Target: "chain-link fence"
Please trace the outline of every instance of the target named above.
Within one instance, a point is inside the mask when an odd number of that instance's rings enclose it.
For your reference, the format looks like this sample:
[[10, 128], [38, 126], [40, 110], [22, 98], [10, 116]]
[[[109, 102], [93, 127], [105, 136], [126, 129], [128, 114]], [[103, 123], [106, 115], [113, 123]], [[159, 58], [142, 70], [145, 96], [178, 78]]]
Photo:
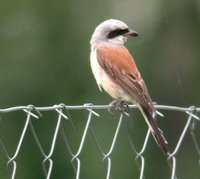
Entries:
[[[83, 163], [82, 155], [91, 156], [91, 151], [87, 150], [88, 143], [87, 138], [92, 138], [92, 142], [98, 152], [96, 155], [100, 155], [97, 166], [103, 165], [104, 171], [102, 175], [107, 179], [113, 179], [118, 178], [113, 176], [116, 164], [120, 162], [123, 167], [125, 161], [113, 159], [113, 154], [120, 146], [116, 145], [122, 130], [126, 140], [124, 143], [128, 144], [130, 159], [135, 165], [136, 170], [138, 174], [136, 178], [150, 178], [145, 172], [149, 167], [147, 163], [149, 155], [157, 156], [157, 152], [147, 150], [149, 144], [153, 142], [152, 138], [150, 134], [150, 130], [147, 130], [146, 135], [141, 134], [142, 145], [139, 146], [133, 139], [131, 131], [140, 130], [136, 125], [130, 130], [131, 122], [127, 124], [127, 118], [134, 123], [135, 113], [136, 112], [134, 104], [129, 106], [133, 114], [129, 117], [118, 113], [111, 114], [107, 112], [109, 105], [96, 105], [88, 104], [77, 106], [68, 106], [64, 104], [60, 104], [48, 107], [22, 106], [0, 109], [1, 122], [0, 125], [0, 139], [1, 144], [0, 151], [1, 156], [0, 169], [0, 173], [7, 173], [8, 178], [16, 178], [18, 171], [26, 171], [26, 165], [19, 165], [20, 161], [21, 153], [25, 153], [24, 146], [29, 143], [38, 149], [31, 152], [31, 156], [39, 153], [40, 157], [40, 161], [36, 164], [42, 166], [43, 170], [43, 178], [58, 178], [52, 172], [57, 163], [53, 157], [60, 153], [55, 152], [55, 148], [59, 144], [58, 140], [63, 144], [65, 153], [59, 161], [63, 162], [68, 170], [70, 162], [72, 176], [77, 179], [82, 178], [82, 171], [87, 170], [85, 165], [90, 165], [88, 156]], [[177, 112], [183, 114], [180, 123], [182, 126], [181, 131], [174, 136], [176, 142], [174, 146], [170, 147], [170, 155], [166, 156], [161, 153], [164, 159], [161, 164], [168, 168], [168, 177], [161, 177], [174, 179], [179, 178], [179, 174], [177, 173], [178, 161], [177, 157], [181, 150], [182, 146], [186, 145], [185, 140], [187, 132], [192, 140], [192, 153], [196, 153], [193, 161], [198, 168], [200, 164], [200, 145], [199, 137], [200, 131], [198, 131], [200, 119], [198, 116], [199, 108], [193, 106], [186, 108], [173, 106], [155, 105], [158, 115], [162, 116], [163, 111], [170, 111], [172, 114]], [[94, 126], [98, 118], [105, 122], [104, 113], [115, 119], [114, 123], [118, 125], [113, 125], [110, 130], [112, 136], [110, 142], [105, 144], [107, 147], [103, 146], [102, 141], [106, 140], [107, 133], [103, 126], [96, 129]], [[79, 130], [80, 136], [75, 147], [72, 138], [68, 131], [72, 129], [75, 133]], [[43, 126], [42, 131], [50, 137], [48, 145], [45, 144], [46, 141], [41, 139], [41, 131], [38, 129]], [[52, 128], [47, 125], [53, 117], [54, 121]], [[105, 133], [104, 139], [98, 137], [98, 132]], [[26, 140], [26, 136], [30, 133], [33, 140]], [[33, 158], [24, 160], [31, 164]], [[32, 173], [37, 173], [37, 169], [32, 169]], [[200, 172], [193, 175], [199, 178]], [[26, 114], [25, 120], [19, 120]], [[73, 124], [82, 121], [78, 124], [80, 128]], [[191, 170], [189, 162], [187, 171]], [[67, 130], [66, 126], [71, 127], [71, 129]], [[187, 150], [180, 153], [189, 153]], [[168, 122], [165, 117], [163, 121]], [[19, 132], [17, 136], [16, 127]], [[81, 113], [77, 118], [77, 113]], [[43, 118], [50, 119], [44, 121]], [[88, 166], [92, 171], [92, 166]], [[124, 153], [128, 152], [121, 149]], [[93, 178], [99, 178], [94, 175]], [[99, 121], [97, 125], [101, 125]], [[155, 173], [159, 171], [151, 171]], [[33, 149], [28, 148], [29, 151]], [[189, 161], [183, 161], [186, 163]], [[181, 172], [187, 172], [186, 170]]]

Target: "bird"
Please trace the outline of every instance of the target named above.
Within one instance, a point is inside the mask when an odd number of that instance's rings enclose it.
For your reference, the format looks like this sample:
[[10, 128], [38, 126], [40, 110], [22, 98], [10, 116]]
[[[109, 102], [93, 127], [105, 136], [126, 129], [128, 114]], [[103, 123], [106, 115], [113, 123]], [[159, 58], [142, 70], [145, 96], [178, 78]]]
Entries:
[[[144, 81], [141, 75], [131, 54], [125, 46], [125, 42], [127, 41], [128, 37], [135, 37], [139, 35], [135, 30], [129, 28], [127, 24], [120, 20], [114, 19], [108, 19], [99, 24], [95, 29], [91, 37], [90, 44], [91, 45], [90, 62], [92, 72], [95, 78], [100, 91], [102, 91], [102, 89], [110, 95], [115, 100], [110, 104], [118, 106], [124, 102], [129, 102], [134, 104], [138, 107], [142, 114], [157, 144], [166, 155], [169, 155], [168, 144], [166, 140], [162, 131], [158, 127], [155, 120], [156, 118], [156, 110], [151, 99]], [[120, 108], [123, 113], [123, 107], [119, 107]]]

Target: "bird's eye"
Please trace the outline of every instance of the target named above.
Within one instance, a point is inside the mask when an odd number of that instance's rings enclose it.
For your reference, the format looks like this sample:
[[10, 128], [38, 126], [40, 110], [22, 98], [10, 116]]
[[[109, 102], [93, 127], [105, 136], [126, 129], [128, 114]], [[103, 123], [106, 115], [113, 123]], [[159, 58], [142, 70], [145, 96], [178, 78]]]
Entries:
[[120, 35], [122, 35], [126, 33], [128, 29], [117, 29], [115, 32]]
[[122, 29], [118, 29], [114, 31], [118, 34], [122, 34], [123, 30]]
[[121, 35], [127, 34], [126, 33], [130, 31], [127, 29], [118, 29], [113, 31], [112, 31], [108, 34], [108, 38], [111, 39]]

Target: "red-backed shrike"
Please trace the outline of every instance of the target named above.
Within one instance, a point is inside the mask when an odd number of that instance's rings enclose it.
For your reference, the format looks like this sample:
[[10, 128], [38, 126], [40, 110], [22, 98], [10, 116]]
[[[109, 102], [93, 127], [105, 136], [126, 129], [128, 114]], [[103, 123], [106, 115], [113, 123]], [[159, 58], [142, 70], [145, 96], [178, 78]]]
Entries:
[[138, 33], [130, 29], [124, 22], [117, 20], [111, 19], [103, 22], [97, 26], [91, 38], [90, 45], [91, 43], [91, 52], [90, 59], [92, 71], [98, 85], [99, 89], [103, 88], [109, 95], [115, 99], [123, 101], [130, 102], [134, 103], [139, 108], [143, 115], [148, 125], [155, 140], [159, 146], [165, 154], [169, 154], [167, 146], [167, 142], [164, 137], [162, 132], [157, 126], [155, 119], [156, 115], [156, 111], [149, 95], [145, 84], [135, 63], [133, 58], [127, 49], [124, 45], [127, 38], [130, 37], [138, 36]]

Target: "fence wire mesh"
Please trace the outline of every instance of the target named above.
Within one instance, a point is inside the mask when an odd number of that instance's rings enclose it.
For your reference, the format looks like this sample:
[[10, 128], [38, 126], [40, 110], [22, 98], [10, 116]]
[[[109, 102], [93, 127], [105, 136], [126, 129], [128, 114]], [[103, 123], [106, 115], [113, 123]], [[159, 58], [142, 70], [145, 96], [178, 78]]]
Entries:
[[[8, 114], [19, 112], [26, 115], [23, 126], [19, 129], [20, 134], [17, 138], [16, 145], [12, 151], [7, 143], [7, 140], [13, 140], [10, 137], [6, 138], [5, 135], [0, 136], [0, 148], [1, 156], [4, 156], [4, 162], [1, 162], [0, 169], [0, 173], [2, 173], [3, 168], [7, 168], [8, 178], [15, 179], [18, 171], [19, 170], [26, 170], [26, 168], [19, 169], [18, 160], [21, 156], [19, 151], [23, 151], [23, 146], [27, 142], [26, 137], [27, 133], [31, 132], [35, 142], [31, 141], [39, 150], [40, 155], [42, 159], [41, 165], [43, 169], [43, 178], [49, 179], [50, 178], [58, 178], [52, 175], [52, 171], [56, 163], [54, 162], [55, 150], [59, 136], [60, 134], [62, 137], [62, 141], [65, 145], [65, 149], [64, 149], [69, 156], [69, 160], [67, 166], [70, 162], [74, 172], [74, 178], [79, 179], [81, 176], [82, 169], [87, 163], [82, 164], [81, 154], [84, 153], [86, 156], [88, 152], [83, 150], [87, 142], [86, 141], [89, 131], [94, 139], [93, 140], [99, 151], [101, 160], [98, 162], [103, 164], [105, 171], [103, 176], [107, 179], [114, 179], [112, 172], [115, 166], [112, 157], [113, 152], [117, 148], [116, 144], [119, 137], [120, 131], [124, 131], [128, 145], [132, 155], [130, 157], [132, 161], [136, 164], [135, 167], [138, 172], [139, 179], [150, 178], [144, 174], [148, 166], [145, 158], [148, 145], [151, 137], [149, 128], [143, 140], [144, 141], [142, 147], [138, 147], [135, 143], [130, 132], [129, 127], [125, 121], [125, 118], [132, 118], [132, 116], [128, 117], [122, 114], [114, 115], [117, 120], [117, 125], [112, 128], [113, 132], [111, 143], [107, 144], [107, 149], [101, 145], [100, 139], [97, 137], [95, 129], [93, 126], [97, 118], [101, 118], [102, 111], [107, 112], [109, 105], [98, 105], [88, 104], [77, 106], [68, 106], [64, 104], [61, 104], [48, 107], [36, 107], [32, 105], [13, 107], [4, 109], [0, 109], [1, 121], [0, 128], [1, 126], [1, 132], [6, 130], [8, 135], [12, 134], [12, 130], [6, 129], [2, 129], [4, 125], [4, 121], [9, 120]], [[175, 146], [170, 147], [170, 155], [165, 157], [170, 173], [168, 177], [172, 179], [179, 178], [177, 171], [178, 164], [177, 163], [177, 157], [181, 148], [185, 144], [184, 140], [187, 133], [189, 132], [192, 140], [194, 151], [196, 151], [196, 159], [195, 157], [196, 164], [199, 168], [200, 162], [200, 145], [199, 136], [200, 132], [197, 129], [200, 123], [200, 119], [198, 115], [200, 108], [193, 106], [184, 108], [175, 106], [155, 105], [156, 109], [160, 111], [167, 111], [184, 113], [184, 118], [181, 122], [183, 127], [181, 132], [176, 136], [177, 140]], [[44, 114], [54, 112], [56, 112], [55, 123], [53, 134], [48, 147], [45, 147], [40, 138], [40, 131], [37, 130], [37, 125], [33, 125], [36, 119], [38, 124], [42, 121]], [[69, 142], [70, 138], [65, 128], [66, 124], [71, 126], [74, 131], [78, 130], [74, 123], [75, 121], [79, 121], [83, 119], [77, 119], [71, 115], [72, 111], [79, 112], [77, 111], [82, 111], [86, 112], [86, 118], [78, 145], [75, 148], [72, 141]], [[133, 105], [129, 105], [131, 110], [137, 108]], [[45, 130], [48, 136], [48, 125]], [[23, 121], [15, 119], [19, 124]], [[195, 175], [200, 177], [200, 172]], [[151, 153], [151, 155], [158, 155], [155, 153]], [[163, 114], [157, 111], [160, 116]], [[67, 160], [64, 156], [62, 159]], [[103, 134], [104, 129], [101, 129]], [[17, 126], [13, 126], [15, 129]], [[163, 176], [162, 178], [168, 178]]]

